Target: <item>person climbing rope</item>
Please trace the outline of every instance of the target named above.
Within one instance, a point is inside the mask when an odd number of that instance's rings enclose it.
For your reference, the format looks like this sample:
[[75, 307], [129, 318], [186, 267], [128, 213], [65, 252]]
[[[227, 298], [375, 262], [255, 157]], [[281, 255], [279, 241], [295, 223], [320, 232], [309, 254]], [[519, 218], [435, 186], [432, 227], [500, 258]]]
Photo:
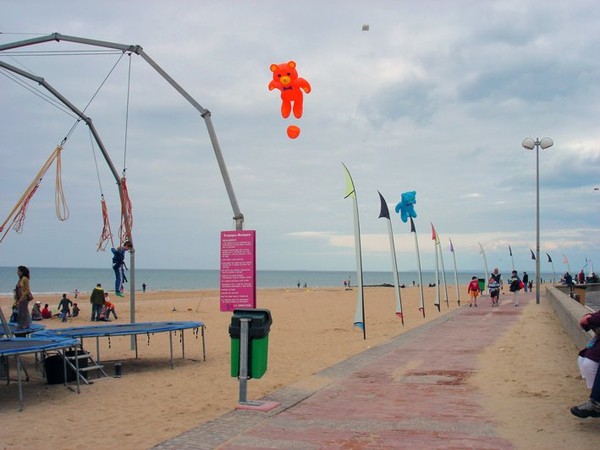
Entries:
[[122, 291], [122, 283], [127, 282], [127, 278], [125, 276], [125, 271], [126, 267], [125, 262], [125, 251], [131, 250], [131, 243], [127, 240], [123, 245], [116, 248], [111, 248], [111, 252], [113, 253], [112, 263], [115, 274], [115, 294], [118, 296], [123, 297], [124, 295]]

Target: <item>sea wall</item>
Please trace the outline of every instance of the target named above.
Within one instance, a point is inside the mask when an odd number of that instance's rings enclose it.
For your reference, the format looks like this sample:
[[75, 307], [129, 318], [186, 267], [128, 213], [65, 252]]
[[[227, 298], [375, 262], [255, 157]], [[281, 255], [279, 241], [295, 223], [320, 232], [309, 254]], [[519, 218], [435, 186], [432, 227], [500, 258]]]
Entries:
[[565, 291], [553, 286], [546, 286], [546, 295], [554, 309], [564, 329], [574, 342], [578, 348], [583, 348], [592, 337], [593, 335], [591, 331], [586, 332], [579, 326], [579, 321], [583, 315], [591, 311], [580, 303], [572, 298]]

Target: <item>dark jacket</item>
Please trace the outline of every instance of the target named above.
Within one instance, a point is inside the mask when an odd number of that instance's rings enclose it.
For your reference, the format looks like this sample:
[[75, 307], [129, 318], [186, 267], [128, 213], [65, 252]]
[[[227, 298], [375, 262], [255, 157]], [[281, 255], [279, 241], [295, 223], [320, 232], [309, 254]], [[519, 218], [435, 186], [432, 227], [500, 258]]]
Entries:
[[521, 281], [517, 274], [513, 276], [511, 276], [510, 281], [510, 286], [509, 288], [510, 292], [518, 292], [516, 291], [520, 290], [520, 283]]
[[[596, 339], [595, 345], [591, 348], [585, 348], [580, 351], [579, 355], [581, 356], [600, 363], [600, 339]], [[594, 330], [597, 338], [600, 338], [600, 311], [590, 314], [587, 322], [587, 326], [582, 327], [587, 331]]]
[[95, 287], [92, 292], [90, 298], [90, 303], [95, 304], [103, 305], [104, 303], [104, 292], [103, 288], [99, 287]]
[[112, 264], [113, 262], [113, 267], [119, 267], [123, 265], [125, 260], [125, 250], [121, 247], [117, 247], [119, 248], [111, 248], [111, 252], [113, 253]]

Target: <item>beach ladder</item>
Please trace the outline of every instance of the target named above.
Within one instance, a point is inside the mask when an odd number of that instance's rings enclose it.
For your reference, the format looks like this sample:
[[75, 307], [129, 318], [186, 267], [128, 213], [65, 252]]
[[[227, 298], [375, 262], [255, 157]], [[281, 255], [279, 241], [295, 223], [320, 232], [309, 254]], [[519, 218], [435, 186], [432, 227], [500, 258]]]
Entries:
[[[8, 356], [2, 356], [0, 359], [0, 379], [6, 379], [7, 384], [11, 382], [10, 378], [9, 361]], [[14, 337], [14, 334], [10, 328], [9, 324], [5, 317], [1, 307], [0, 308], [0, 322], [4, 333], [0, 333], [0, 338], [3, 334], [6, 338], [10, 338]], [[23, 370], [26, 376], [25, 381], [29, 381], [29, 374], [26, 369], [19, 355], [15, 355], [15, 358], [17, 366], [17, 370]]]
[[89, 352], [88, 352], [82, 348], [75, 351], [66, 352], [65, 356], [67, 365], [78, 375], [80, 381], [88, 385], [94, 383], [87, 378], [89, 373], [96, 373], [98, 379], [107, 378], [108, 376], [104, 370], [104, 366], [97, 363]]

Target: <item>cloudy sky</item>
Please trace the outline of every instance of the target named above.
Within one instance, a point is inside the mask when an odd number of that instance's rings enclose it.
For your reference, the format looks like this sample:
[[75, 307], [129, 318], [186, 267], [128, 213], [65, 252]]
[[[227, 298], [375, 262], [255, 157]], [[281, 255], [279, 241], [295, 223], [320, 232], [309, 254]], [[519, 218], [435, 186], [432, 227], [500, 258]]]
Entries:
[[[555, 146], [539, 152], [542, 270], [552, 271], [544, 253], [551, 254], [557, 273], [566, 270], [565, 255], [573, 271], [582, 269], [587, 259], [600, 268], [599, 250], [600, 170], [600, 10], [595, 0], [553, 1], [514, 0], [478, 1], [339, 0], [290, 2], [240, 0], [57, 2], [0, 0], [0, 45], [55, 33], [139, 46], [210, 113], [247, 230], [256, 230], [258, 269], [349, 270], [355, 267], [352, 200], [344, 199], [345, 183], [342, 162], [349, 168], [357, 188], [365, 271], [391, 269], [387, 223], [379, 218], [379, 190], [393, 210], [403, 191], [417, 191], [416, 218], [423, 268], [435, 268], [430, 222], [436, 226], [449, 267], [448, 238], [454, 242], [459, 269], [481, 268], [480, 241], [490, 266], [510, 270], [509, 244], [519, 270], [535, 270], [529, 249], [535, 249], [536, 152], [522, 149], [523, 138], [552, 137]], [[220, 232], [234, 229], [233, 212], [202, 116], [139, 56], [98, 51], [95, 47], [60, 41], [0, 52], [0, 61], [41, 77], [82, 111], [91, 118], [119, 174], [125, 168], [132, 201], [137, 268], [219, 268]], [[111, 255], [95, 251], [102, 226], [100, 195], [106, 197], [115, 234], [120, 214], [116, 183], [83, 122], [73, 129], [76, 119], [43, 97], [48, 92], [20, 76], [0, 69], [0, 218], [3, 222], [53, 150], [68, 135], [62, 154], [62, 185], [71, 217], [62, 223], [55, 214], [55, 165], [51, 167], [29, 206], [22, 234], [10, 231], [0, 245], [0, 266], [109, 267]], [[270, 65], [291, 60], [297, 62], [299, 74], [311, 84], [302, 119], [281, 118], [279, 92], [266, 89], [271, 78]], [[392, 218], [400, 271], [416, 269], [414, 238], [396, 213]], [[293, 123], [302, 129], [299, 139], [288, 139], [285, 128]]]

